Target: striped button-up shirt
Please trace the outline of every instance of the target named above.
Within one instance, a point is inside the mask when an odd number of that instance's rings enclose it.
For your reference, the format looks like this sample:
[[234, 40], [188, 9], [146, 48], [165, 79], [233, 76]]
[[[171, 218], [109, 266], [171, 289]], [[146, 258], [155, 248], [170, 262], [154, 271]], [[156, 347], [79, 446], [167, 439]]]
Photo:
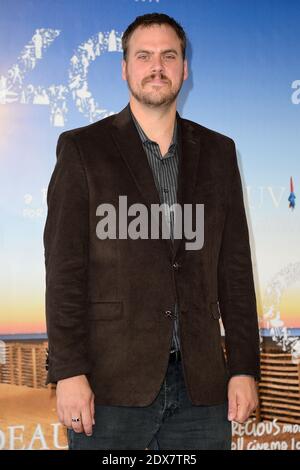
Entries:
[[[178, 170], [179, 162], [177, 142], [177, 118], [175, 121], [172, 141], [166, 154], [162, 156], [159, 145], [155, 142], [149, 139], [131, 111], [132, 117], [142, 142], [148, 161], [153, 173], [154, 179], [161, 203], [165, 203], [165, 212], [166, 220], [170, 230], [170, 237], [173, 243], [174, 239], [174, 212], [169, 210], [170, 207], [177, 202], [177, 192]], [[178, 305], [174, 304], [174, 325], [172, 338], [171, 351], [180, 350], [179, 330], [178, 319]]]

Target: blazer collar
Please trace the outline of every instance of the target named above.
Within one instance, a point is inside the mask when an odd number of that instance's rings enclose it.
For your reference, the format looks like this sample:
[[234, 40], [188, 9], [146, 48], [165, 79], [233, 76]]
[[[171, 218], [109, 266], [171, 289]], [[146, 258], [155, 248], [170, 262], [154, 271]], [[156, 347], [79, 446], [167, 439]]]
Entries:
[[[156, 188], [154, 178], [145, 153], [139, 134], [133, 121], [128, 103], [126, 107], [114, 117], [111, 130], [113, 138], [143, 199], [146, 206], [151, 210], [151, 204], [160, 204], [159, 194]], [[193, 193], [196, 181], [197, 169], [200, 153], [200, 138], [191, 122], [181, 118], [178, 112], [176, 114], [178, 120], [177, 137], [179, 157], [178, 187], [177, 192], [177, 203], [182, 205], [185, 203], [192, 203], [193, 199]], [[174, 246], [170, 239], [165, 240], [169, 249], [173, 260], [175, 258], [179, 248], [184, 240], [184, 233], [182, 239], [174, 239]]]

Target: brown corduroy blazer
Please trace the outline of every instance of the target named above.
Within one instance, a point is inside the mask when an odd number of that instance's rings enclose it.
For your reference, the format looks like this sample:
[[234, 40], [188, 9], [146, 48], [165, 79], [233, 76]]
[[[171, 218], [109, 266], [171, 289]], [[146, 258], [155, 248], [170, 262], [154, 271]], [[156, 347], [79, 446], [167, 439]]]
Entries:
[[[151, 204], [161, 204], [153, 176], [139, 136], [131, 117], [128, 104], [121, 112], [89, 125], [60, 133], [57, 145], [57, 161], [49, 184], [47, 196], [48, 211], [44, 232], [46, 279], [46, 314], [49, 349], [47, 383], [82, 374], [86, 375], [95, 394], [95, 403], [105, 405], [147, 406], [155, 399], [163, 381], [168, 363], [174, 317], [170, 314], [176, 301], [180, 307], [179, 322], [183, 372], [189, 396], [194, 405], [220, 404], [226, 400], [228, 379], [235, 374], [250, 374], [260, 379], [258, 322], [248, 229], [234, 141], [230, 138], [177, 115], [179, 153], [178, 204], [204, 204], [204, 244], [200, 250], [186, 250], [185, 239], [175, 239], [174, 248], [170, 239], [123, 239], [117, 238], [99, 239], [95, 228], [100, 219], [96, 212], [98, 205], [104, 203], [114, 204], [118, 216], [118, 196], [127, 195], [127, 204], [143, 203], [150, 209]], [[226, 361], [222, 348], [219, 318], [225, 327]]]

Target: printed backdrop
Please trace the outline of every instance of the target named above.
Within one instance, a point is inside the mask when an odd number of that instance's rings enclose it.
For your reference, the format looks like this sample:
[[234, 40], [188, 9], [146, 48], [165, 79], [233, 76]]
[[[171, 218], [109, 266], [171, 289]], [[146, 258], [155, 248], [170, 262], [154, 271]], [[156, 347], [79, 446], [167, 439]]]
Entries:
[[[121, 37], [128, 24], [138, 15], [155, 11], [165, 12], [179, 21], [187, 32], [190, 75], [181, 92], [178, 107], [180, 115], [232, 137], [236, 143], [249, 227], [262, 342], [284, 353], [290, 354], [294, 365], [300, 356], [300, 317], [299, 313], [300, 287], [300, 228], [298, 199], [300, 184], [299, 136], [300, 124], [300, 63], [297, 48], [299, 41], [300, 4], [297, 0], [174, 0], [0, 0], [0, 260], [1, 311], [0, 316], [0, 368], [10, 363], [8, 370], [0, 376], [1, 400], [4, 395], [11, 398], [13, 409], [21, 390], [28, 394], [29, 407], [34, 393], [51, 392], [38, 389], [38, 374], [34, 383], [29, 385], [21, 378], [26, 366], [21, 370], [25, 345], [46, 341], [44, 305], [45, 281], [43, 242], [42, 235], [47, 211], [46, 200], [47, 186], [55, 164], [55, 149], [58, 135], [65, 130], [89, 124], [121, 110], [128, 102], [127, 84], [121, 79]], [[45, 433], [51, 435], [48, 442], [37, 421], [25, 424], [21, 415], [27, 411], [22, 408], [15, 417], [0, 411], [0, 448], [43, 447], [59, 447], [55, 414]], [[18, 346], [20, 352], [15, 353], [14, 344]], [[31, 429], [28, 438], [26, 426]]]

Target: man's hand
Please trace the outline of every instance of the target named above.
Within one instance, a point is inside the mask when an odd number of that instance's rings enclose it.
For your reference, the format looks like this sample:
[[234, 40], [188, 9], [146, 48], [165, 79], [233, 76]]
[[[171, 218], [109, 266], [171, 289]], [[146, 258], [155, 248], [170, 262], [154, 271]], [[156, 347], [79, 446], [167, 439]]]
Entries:
[[259, 403], [258, 398], [256, 384], [254, 377], [246, 376], [234, 376], [229, 380], [228, 389], [228, 421], [236, 421], [241, 424], [245, 422], [249, 417], [251, 413], [255, 410]]
[[[92, 425], [95, 424], [94, 417], [94, 396], [87, 379], [85, 375], [80, 375], [58, 381], [56, 390], [57, 400], [57, 411], [60, 422], [76, 432], [80, 433], [84, 431], [88, 436], [92, 435]], [[72, 417], [81, 419], [79, 422], [72, 422]]]

